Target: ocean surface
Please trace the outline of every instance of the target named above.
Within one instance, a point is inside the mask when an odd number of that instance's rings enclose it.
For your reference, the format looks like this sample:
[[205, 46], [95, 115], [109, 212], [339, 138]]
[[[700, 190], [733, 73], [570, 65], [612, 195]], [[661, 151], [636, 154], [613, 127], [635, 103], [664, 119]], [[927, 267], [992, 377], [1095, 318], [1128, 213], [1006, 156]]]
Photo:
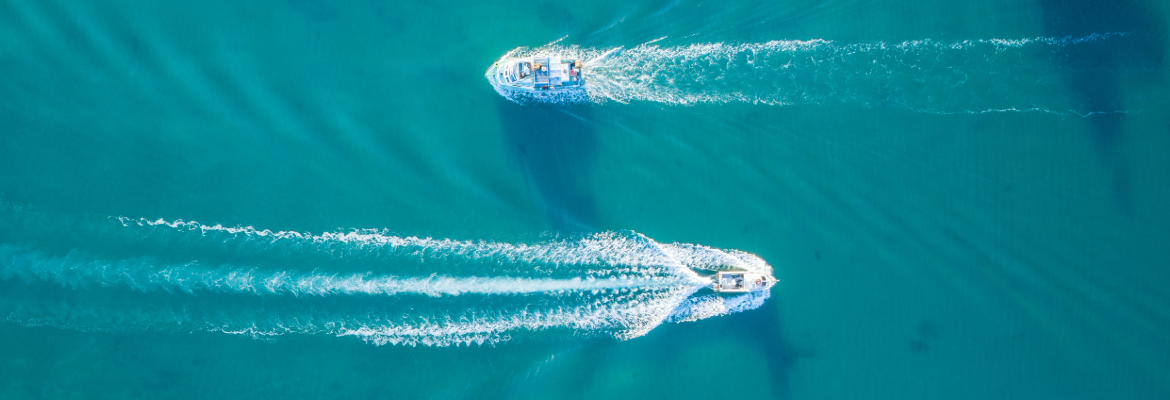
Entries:
[[[221, 399], [716, 399], [1170, 399], [1170, 18], [1170, 3], [1144, 0], [776, 1], [411, 2], [294, 0], [204, 1], [0, 0], [0, 399], [216, 398]], [[503, 55], [541, 52], [585, 59], [588, 97], [527, 100], [501, 96], [483, 75]], [[713, 270], [740, 269], [772, 273], [780, 282], [768, 292], [722, 296], [705, 287]]]

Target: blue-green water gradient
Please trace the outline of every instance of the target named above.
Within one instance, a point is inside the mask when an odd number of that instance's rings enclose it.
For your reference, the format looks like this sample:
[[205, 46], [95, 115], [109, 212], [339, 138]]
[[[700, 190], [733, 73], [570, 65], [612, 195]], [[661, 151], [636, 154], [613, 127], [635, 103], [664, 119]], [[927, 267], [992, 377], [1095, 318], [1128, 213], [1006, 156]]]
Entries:
[[[1170, 171], [1170, 116], [1167, 102], [1170, 6], [1158, 1], [871, 1], [425, 2], [278, 0], [196, 2], [0, 0], [0, 398], [719, 398], [1167, 398], [1170, 390]], [[518, 47], [606, 57], [589, 67], [594, 99], [570, 104], [519, 104], [498, 94], [483, 77], [490, 63]], [[770, 269], [780, 283], [766, 294], [744, 297], [713, 296], [689, 270], [730, 266]]]

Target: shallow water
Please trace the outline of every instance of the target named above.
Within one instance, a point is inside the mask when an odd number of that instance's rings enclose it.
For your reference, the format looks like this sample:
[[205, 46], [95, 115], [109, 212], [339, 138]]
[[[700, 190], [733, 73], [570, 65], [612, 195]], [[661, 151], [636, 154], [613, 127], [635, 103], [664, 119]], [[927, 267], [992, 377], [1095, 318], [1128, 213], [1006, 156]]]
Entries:
[[[894, 2], [890, 1], [491, 3], [449, 1], [425, 4], [299, 0], [247, 2], [122, 2], [0, 1], [0, 345], [0, 398], [662, 398], [708, 398], [734, 390], [716, 378], [732, 375], [748, 383], [736, 391], [753, 398], [1163, 398], [1170, 394], [1170, 246], [1170, 164], [1161, 152], [1170, 147], [1166, 93], [1169, 7], [1156, 1], [1044, 1]], [[515, 49], [549, 49], [590, 59], [591, 98], [584, 102], [520, 104], [499, 95], [483, 78], [488, 64]], [[731, 266], [771, 270], [781, 282], [767, 294], [721, 298], [702, 288], [702, 270]]]

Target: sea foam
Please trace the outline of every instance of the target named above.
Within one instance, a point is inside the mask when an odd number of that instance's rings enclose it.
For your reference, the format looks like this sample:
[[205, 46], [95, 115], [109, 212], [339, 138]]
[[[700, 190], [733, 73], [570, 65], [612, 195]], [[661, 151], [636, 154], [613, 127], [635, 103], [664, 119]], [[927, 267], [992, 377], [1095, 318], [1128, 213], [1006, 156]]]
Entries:
[[[638, 338], [663, 323], [691, 321], [758, 308], [768, 296], [767, 292], [728, 296], [710, 293], [708, 270], [739, 269], [771, 273], [771, 267], [753, 253], [682, 243], [658, 243], [636, 232], [610, 232], [516, 243], [480, 240], [441, 239], [394, 235], [384, 230], [359, 229], [317, 233], [273, 230], [186, 221], [116, 217], [63, 217], [6, 205], [0, 211], [0, 224], [8, 230], [0, 247], [0, 318], [24, 325], [42, 325], [93, 331], [213, 331], [267, 338], [287, 334], [321, 334], [357, 337], [374, 344], [427, 345], [441, 346], [497, 343], [519, 338], [542, 339], [604, 335], [621, 339]], [[366, 271], [351, 271], [353, 258], [365, 259]], [[66, 251], [60, 243], [73, 243]]]
[[[977, 39], [954, 41], [927, 39], [896, 42], [842, 43], [830, 40], [779, 40], [757, 43], [704, 43], [675, 46], [658, 46], [659, 39], [633, 47], [590, 48], [552, 44], [535, 48], [517, 48], [507, 54], [514, 56], [553, 54], [585, 60], [584, 70], [588, 102], [650, 102], [677, 105], [736, 102], [771, 105], [846, 104], [899, 107], [922, 112], [943, 114], [1017, 112], [1040, 112], [1064, 115], [1128, 112], [1122, 109], [1078, 109], [1062, 94], [1063, 84], [1058, 73], [1059, 60], [1079, 46], [1108, 44], [1128, 35], [1120, 31], [1081, 36]], [[547, 96], [526, 101], [573, 103], [584, 99]]]

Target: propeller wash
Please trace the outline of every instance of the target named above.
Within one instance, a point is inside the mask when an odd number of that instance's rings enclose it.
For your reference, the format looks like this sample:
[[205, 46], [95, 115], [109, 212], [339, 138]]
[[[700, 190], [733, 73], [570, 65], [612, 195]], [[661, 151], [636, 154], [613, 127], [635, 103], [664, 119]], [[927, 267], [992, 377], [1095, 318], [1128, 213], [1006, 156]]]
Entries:
[[263, 337], [287, 334], [321, 334], [358, 337], [370, 343], [443, 346], [493, 343], [521, 338], [605, 336], [627, 339], [641, 336], [663, 323], [690, 321], [758, 308], [770, 296], [767, 290], [724, 294], [712, 290], [714, 270], [733, 270], [771, 276], [771, 267], [754, 254], [682, 243], [662, 244], [634, 232], [606, 232], [566, 239], [546, 239], [524, 244], [395, 236], [380, 230], [356, 230], [316, 234], [206, 225], [195, 222], [99, 217], [74, 218], [6, 206], [0, 211], [0, 318], [27, 326], [42, 325], [89, 331], [214, 331]]
[[[587, 48], [554, 44], [533, 48], [518, 48], [511, 51], [490, 67], [487, 76], [500, 94], [516, 102], [569, 103], [616, 101], [622, 103], [641, 101], [680, 105], [739, 102], [774, 105], [793, 105], [842, 103], [869, 106], [892, 106], [933, 113], [972, 113], [1018, 111], [1037, 111], [1061, 114], [1084, 114], [1122, 110], [1080, 110], [1061, 94], [1064, 83], [1056, 72], [1061, 60], [1084, 46], [1108, 45], [1126, 33], [1105, 33], [1079, 37], [1046, 37], [1011, 39], [981, 39], [947, 42], [928, 39], [888, 43], [840, 43], [828, 40], [789, 40], [736, 44], [714, 43], [659, 47], [656, 40], [631, 48]], [[551, 76], [565, 75], [563, 86], [548, 85], [549, 61], [533, 72], [534, 60], [552, 60]]]

